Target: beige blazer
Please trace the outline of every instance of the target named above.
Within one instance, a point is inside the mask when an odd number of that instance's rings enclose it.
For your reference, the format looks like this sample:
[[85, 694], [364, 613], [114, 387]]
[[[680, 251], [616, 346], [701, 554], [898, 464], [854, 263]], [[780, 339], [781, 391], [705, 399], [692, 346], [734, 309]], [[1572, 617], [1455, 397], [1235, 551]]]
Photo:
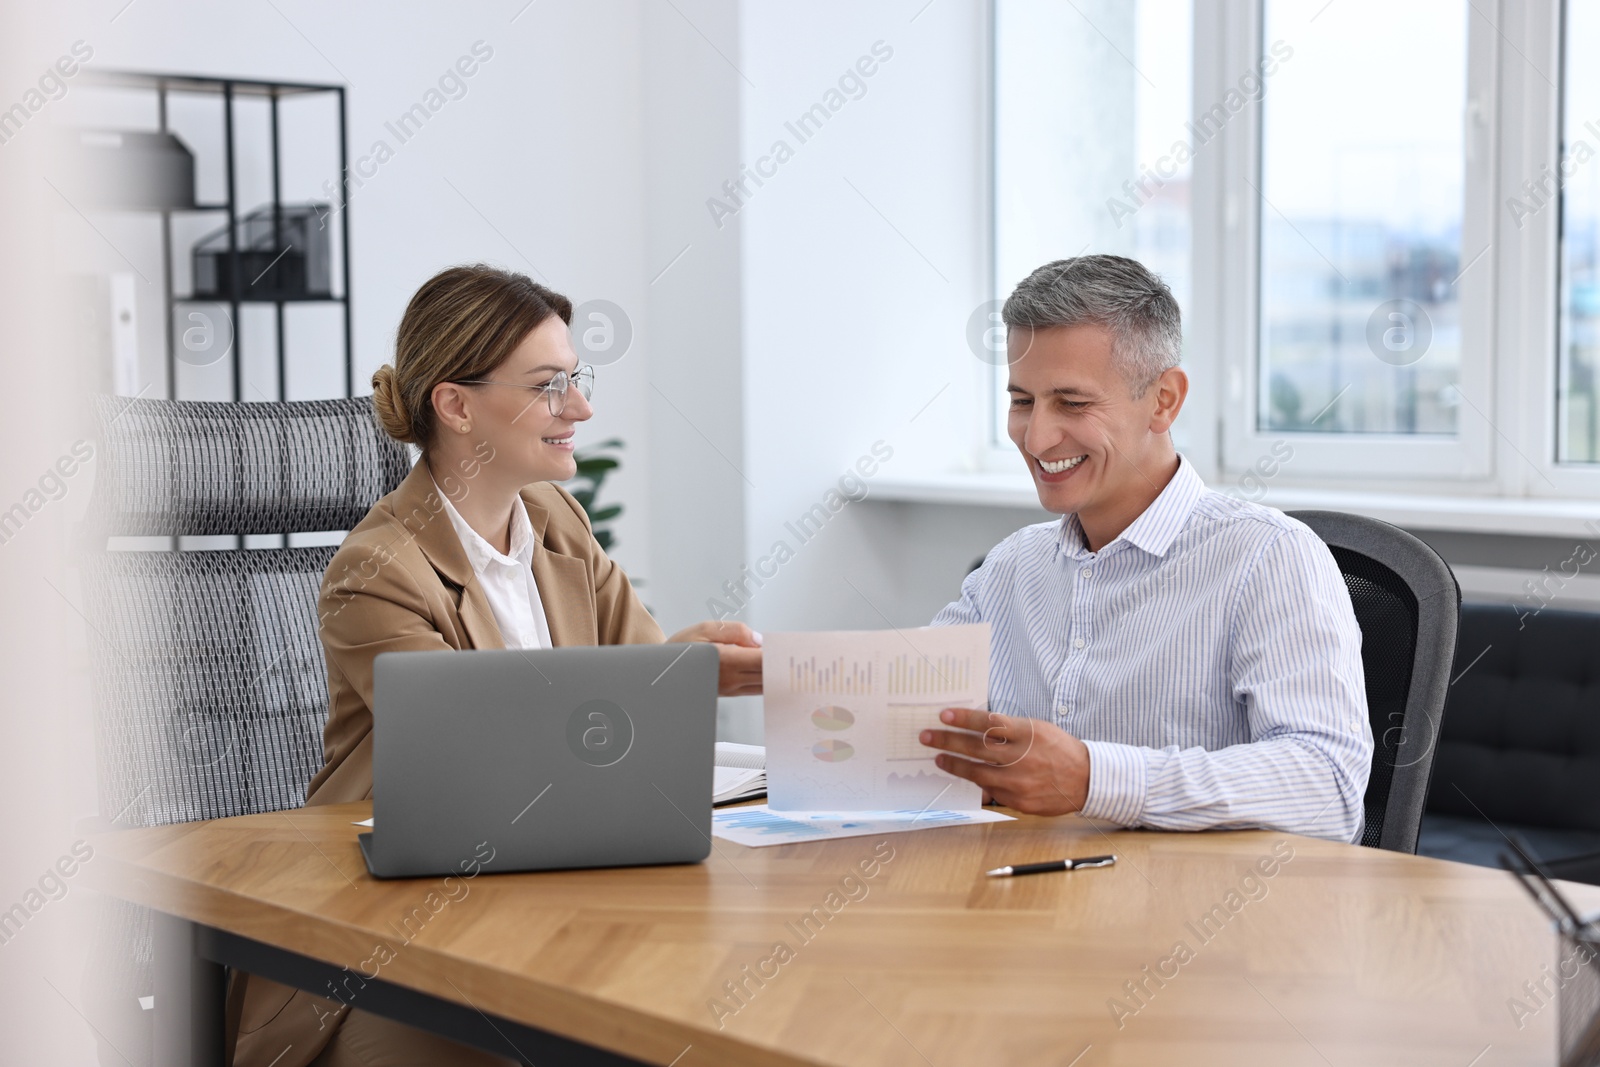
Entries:
[[[373, 661], [381, 652], [505, 648], [494, 617], [426, 466], [419, 462], [396, 490], [379, 501], [345, 539], [324, 576], [319, 600], [320, 634], [327, 662], [330, 710], [323, 737], [325, 764], [309, 784], [307, 804], [339, 803], [371, 798]], [[586, 514], [569, 492], [551, 483], [537, 483], [521, 491], [535, 539], [532, 567], [554, 646], [663, 642], [664, 634], [638, 598], [627, 577], [595, 541]], [[229, 1029], [237, 1067], [304, 1067], [326, 1047], [347, 1010], [360, 1007], [358, 995], [348, 1006], [236, 971], [229, 999]], [[474, 490], [471, 479], [442, 478], [454, 501]]]

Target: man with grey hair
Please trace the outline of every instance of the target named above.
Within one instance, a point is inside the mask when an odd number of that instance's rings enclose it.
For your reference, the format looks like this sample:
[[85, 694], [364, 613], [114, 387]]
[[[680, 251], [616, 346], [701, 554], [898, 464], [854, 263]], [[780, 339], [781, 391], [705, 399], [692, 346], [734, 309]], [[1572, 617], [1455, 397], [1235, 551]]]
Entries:
[[1007, 429], [1031, 472], [1042, 505], [1063, 519], [1023, 528], [995, 547], [933, 624], [991, 624], [990, 710], [947, 708], [940, 716], [950, 728], [922, 732], [941, 768], [982, 785], [986, 798], [1032, 814], [1080, 813], [1124, 825], [1169, 829], [1267, 827], [1347, 841], [1359, 839], [1373, 751], [1357, 622], [1336, 561], [1309, 528], [1276, 510], [1208, 490], [1169, 435], [1186, 397], [1179, 309], [1168, 288], [1141, 264], [1119, 256], [1091, 255], [1046, 264], [1022, 282], [1005, 303], [1010, 405]]

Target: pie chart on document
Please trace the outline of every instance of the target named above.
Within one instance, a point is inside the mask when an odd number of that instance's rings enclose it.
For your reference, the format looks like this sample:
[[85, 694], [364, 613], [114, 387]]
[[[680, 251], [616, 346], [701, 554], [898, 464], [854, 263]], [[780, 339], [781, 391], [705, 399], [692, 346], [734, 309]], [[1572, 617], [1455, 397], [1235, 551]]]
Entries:
[[849, 709], [839, 706], [824, 706], [818, 708], [811, 713], [811, 718], [815, 726], [821, 729], [831, 731], [841, 731], [855, 724], [855, 716]]
[[847, 742], [840, 740], [823, 740], [815, 743], [812, 747], [812, 754], [819, 760], [832, 763], [842, 762], [851, 758], [854, 754], [854, 748]]

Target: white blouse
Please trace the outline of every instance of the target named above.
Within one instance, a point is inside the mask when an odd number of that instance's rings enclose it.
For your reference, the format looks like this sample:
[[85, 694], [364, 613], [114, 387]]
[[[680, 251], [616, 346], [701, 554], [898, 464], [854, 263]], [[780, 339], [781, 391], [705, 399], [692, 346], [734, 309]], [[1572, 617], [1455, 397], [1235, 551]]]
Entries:
[[490, 607], [506, 647], [528, 649], [553, 647], [539, 591], [531, 570], [534, 540], [530, 519], [520, 497], [515, 500], [511, 513], [509, 555], [498, 551], [468, 525], [444, 493], [440, 492], [448, 517], [460, 540]]

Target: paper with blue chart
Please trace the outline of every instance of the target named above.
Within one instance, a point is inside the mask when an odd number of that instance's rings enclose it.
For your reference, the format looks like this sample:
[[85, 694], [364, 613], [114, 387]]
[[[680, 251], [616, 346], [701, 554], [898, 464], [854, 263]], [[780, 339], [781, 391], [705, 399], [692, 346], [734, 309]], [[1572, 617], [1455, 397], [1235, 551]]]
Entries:
[[942, 771], [934, 763], [935, 752], [918, 741], [922, 729], [941, 726], [937, 715], [946, 707], [987, 708], [989, 625], [981, 624], [882, 631], [767, 633], [763, 643], [763, 689], [769, 808], [775, 811], [891, 811], [933, 809], [961, 811], [981, 808], [981, 789], [975, 784]]
[[713, 813], [712, 833], [716, 837], [749, 847], [780, 845], [953, 826], [1012, 821], [1012, 817], [990, 809], [952, 810], [937, 808], [890, 811], [772, 811], [767, 804], [719, 810]]

